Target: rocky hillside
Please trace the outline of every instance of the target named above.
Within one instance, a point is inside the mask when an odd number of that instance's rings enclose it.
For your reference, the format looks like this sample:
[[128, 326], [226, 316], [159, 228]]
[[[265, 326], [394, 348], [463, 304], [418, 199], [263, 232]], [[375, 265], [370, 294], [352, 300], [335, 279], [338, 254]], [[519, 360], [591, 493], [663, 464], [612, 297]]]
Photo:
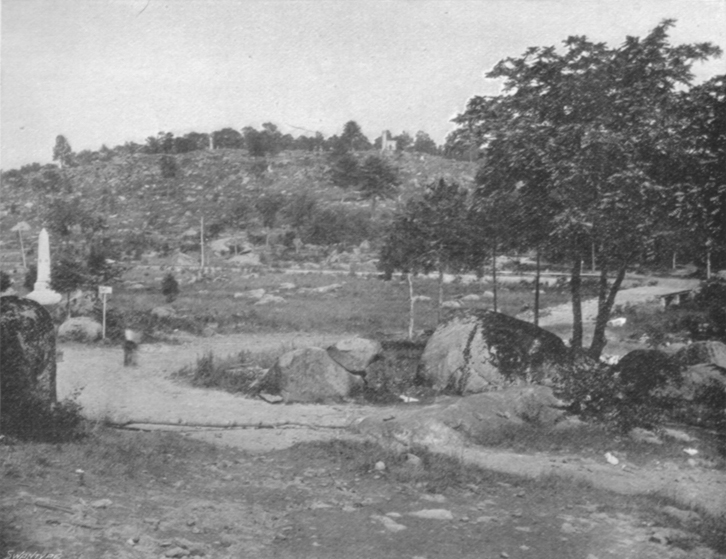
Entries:
[[[22, 173], [14, 170], [3, 173], [0, 210], [0, 241], [6, 254], [18, 250], [18, 235], [9, 230], [22, 221], [29, 223], [32, 229], [24, 234], [31, 244], [41, 226], [47, 225], [53, 208], [104, 219], [107, 226], [106, 234], [122, 244], [138, 242], [141, 235], [149, 248], [180, 248], [184, 233], [193, 228], [198, 230], [202, 216], [212, 237], [227, 233], [263, 231], [273, 228], [303, 236], [300, 230], [312, 213], [328, 210], [319, 220], [322, 227], [337, 218], [342, 226], [353, 224], [365, 228], [385, 220], [399, 203], [432, 181], [442, 178], [470, 185], [475, 171], [474, 164], [427, 155], [405, 153], [389, 156], [389, 161], [398, 171], [401, 182], [398, 198], [382, 202], [372, 218], [369, 204], [361, 200], [358, 192], [337, 187], [328, 180], [329, 161], [326, 154], [290, 150], [269, 158], [250, 157], [245, 150], [219, 149], [170, 156], [139, 154], [109, 157], [104, 161], [63, 169], [50, 165]], [[265, 215], [263, 197], [272, 207], [272, 219]], [[320, 245], [326, 236], [308, 232]], [[366, 230], [373, 232], [381, 229], [375, 226]], [[358, 154], [362, 158], [370, 154]]]

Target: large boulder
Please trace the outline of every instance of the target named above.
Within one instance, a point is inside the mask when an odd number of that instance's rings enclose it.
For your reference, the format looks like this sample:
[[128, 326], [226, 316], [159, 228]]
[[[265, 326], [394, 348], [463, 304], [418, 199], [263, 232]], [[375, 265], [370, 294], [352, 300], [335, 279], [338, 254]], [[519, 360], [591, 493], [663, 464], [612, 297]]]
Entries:
[[357, 390], [362, 388], [363, 382], [361, 378], [353, 375], [332, 359], [324, 349], [313, 347], [299, 349], [283, 354], [257, 384], [258, 391], [282, 396], [283, 402], [298, 402], [317, 403], [341, 401], [350, 396]]
[[565, 418], [563, 403], [556, 398], [549, 387], [539, 386], [518, 386], [499, 391], [461, 397], [442, 397], [432, 404], [408, 408], [388, 409], [369, 415], [354, 422], [351, 427], [353, 431], [370, 437], [387, 446], [402, 450], [418, 446], [460, 445], [466, 443], [486, 444], [487, 440], [495, 440], [501, 432], [513, 425], [523, 425], [554, 426]]
[[726, 369], [726, 344], [718, 341], [700, 341], [688, 345], [682, 348], [676, 353], [675, 357], [678, 362], [685, 366], [689, 366], [701, 364], [712, 364]]
[[327, 352], [330, 357], [349, 372], [360, 375], [364, 375], [369, 365], [382, 353], [382, 345], [377, 341], [358, 337], [354, 337], [338, 341], [327, 348]]
[[58, 334], [58, 339], [63, 340], [68, 340], [82, 342], [92, 342], [101, 338], [102, 334], [102, 325], [89, 317], [73, 317], [68, 319], [59, 327]]
[[568, 359], [568, 349], [559, 337], [531, 324], [500, 313], [483, 310], [470, 310], [458, 314], [439, 326], [429, 340], [422, 356], [417, 376], [420, 382], [437, 390], [461, 394], [479, 392], [500, 388], [516, 381], [538, 382], [544, 380], [549, 370]]
[[56, 336], [55, 329], [50, 313], [42, 306], [33, 300], [12, 296], [2, 296], [0, 300], [0, 363], [2, 367], [0, 374], [0, 412], [6, 417], [22, 412], [29, 399], [43, 402], [50, 406], [56, 402]]
[[659, 395], [664, 388], [681, 385], [681, 365], [671, 356], [659, 350], [638, 349], [630, 352], [621, 358], [613, 368], [613, 372], [618, 380], [618, 387], [628, 401], [634, 404], [647, 402], [651, 397]]

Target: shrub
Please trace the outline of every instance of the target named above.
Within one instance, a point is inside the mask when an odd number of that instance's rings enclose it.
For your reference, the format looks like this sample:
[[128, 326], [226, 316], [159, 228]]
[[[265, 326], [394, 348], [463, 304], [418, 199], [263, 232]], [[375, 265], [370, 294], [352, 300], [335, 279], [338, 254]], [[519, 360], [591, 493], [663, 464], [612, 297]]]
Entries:
[[23, 287], [29, 291], [32, 291], [37, 280], [37, 266], [32, 264], [28, 266], [24, 279]]
[[9, 274], [4, 271], [0, 271], [0, 292], [4, 292], [10, 288], [12, 284], [12, 281]]
[[162, 294], [166, 297], [166, 301], [170, 303], [174, 301], [180, 292], [179, 285], [177, 281], [171, 272], [170, 272], [163, 278], [161, 288]]
[[78, 392], [70, 398], [58, 403], [51, 407], [45, 402], [29, 396], [10, 399], [5, 399], [3, 403], [1, 428], [4, 435], [25, 441], [60, 443], [79, 439], [84, 435], [82, 427], [83, 419], [80, 413], [80, 406], [76, 401]]
[[673, 407], [674, 399], [665, 389], [670, 385], [677, 385], [680, 381], [680, 368], [669, 356], [654, 350], [636, 350], [625, 356], [617, 365], [611, 366], [582, 357], [576, 359], [570, 364], [560, 368], [555, 378], [555, 390], [560, 397], [570, 402], [570, 410], [585, 419], [600, 421], [624, 431], [640, 426], [653, 427], [666, 418]]

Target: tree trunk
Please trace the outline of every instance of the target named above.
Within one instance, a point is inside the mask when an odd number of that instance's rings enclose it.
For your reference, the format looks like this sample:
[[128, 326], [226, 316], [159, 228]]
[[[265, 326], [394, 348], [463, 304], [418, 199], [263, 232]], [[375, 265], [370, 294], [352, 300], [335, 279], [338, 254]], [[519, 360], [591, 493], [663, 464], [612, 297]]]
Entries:
[[540, 292], [540, 278], [541, 274], [540, 261], [540, 250], [538, 246], [536, 252], [536, 264], [535, 287], [534, 312], [534, 319], [533, 323], [535, 327], [539, 325]]
[[605, 331], [615, 300], [617, 294], [624, 279], [626, 271], [626, 265], [622, 264], [613, 283], [608, 292], [607, 277], [607, 273], [604, 266], [601, 271], [600, 282], [600, 287], [598, 301], [598, 314], [596, 320], [594, 333], [590, 348], [588, 352], [592, 358], [599, 359], [600, 356], [607, 343], [605, 335]]
[[573, 314], [573, 322], [571, 346], [573, 350], [582, 349], [583, 339], [583, 326], [582, 317], [581, 294], [581, 274], [582, 262], [579, 254], [575, 254], [571, 276], [571, 294]]
[[492, 247], [492, 269], [493, 291], [493, 309], [496, 313], [498, 308], [497, 303], [497, 283], [496, 260], [497, 255], [496, 250], [496, 241]]
[[409, 288], [410, 306], [409, 328], [408, 331], [408, 339], [411, 340], [413, 339], [414, 327], [414, 312], [415, 302], [412, 275], [410, 272], [407, 276]]
[[437, 316], [437, 325], [441, 320], [441, 312], [443, 301], [443, 278], [444, 274], [443, 270], [443, 266], [439, 265], [438, 284], [438, 293]]
[[706, 255], [706, 278], [707, 280], [711, 278], [711, 249], [710, 244], [707, 248]]

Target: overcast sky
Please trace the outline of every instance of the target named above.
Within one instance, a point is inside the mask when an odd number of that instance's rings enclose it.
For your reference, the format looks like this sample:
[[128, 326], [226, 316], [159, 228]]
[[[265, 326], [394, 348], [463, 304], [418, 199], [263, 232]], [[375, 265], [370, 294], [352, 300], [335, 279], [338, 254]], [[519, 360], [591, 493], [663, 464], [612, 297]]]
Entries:
[[[371, 141], [386, 128], [394, 132], [425, 130], [440, 144], [452, 127], [450, 121], [472, 95], [498, 92], [498, 85], [483, 77], [501, 58], [521, 55], [528, 46], [557, 45], [569, 35], [581, 35], [616, 46], [628, 35], [643, 36], [666, 16], [679, 20], [671, 35], [673, 43], [709, 41], [726, 48], [726, 0], [147, 0], [2, 0], [1, 167], [7, 169], [31, 162], [50, 162], [56, 135], [64, 134], [75, 151], [116, 145], [129, 141], [141, 142], [162, 130], [178, 135], [273, 122], [284, 132], [322, 131], [326, 136], [341, 132], [345, 121], [356, 120]], [[695, 67], [698, 81], [726, 72], [726, 58]]]

